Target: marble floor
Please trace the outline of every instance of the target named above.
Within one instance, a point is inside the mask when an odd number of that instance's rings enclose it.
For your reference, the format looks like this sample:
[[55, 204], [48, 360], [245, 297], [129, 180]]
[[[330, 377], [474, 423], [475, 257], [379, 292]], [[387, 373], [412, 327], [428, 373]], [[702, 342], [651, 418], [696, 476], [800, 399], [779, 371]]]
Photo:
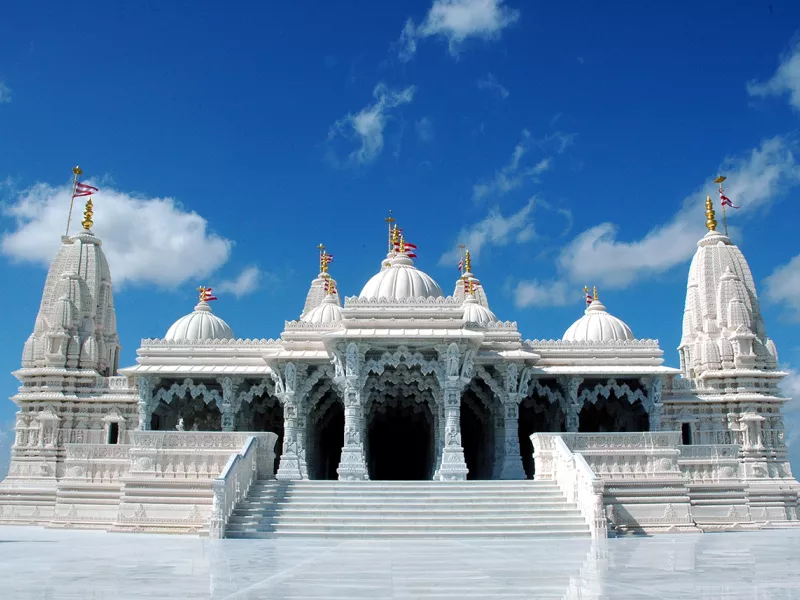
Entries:
[[800, 530], [749, 533], [663, 535], [654, 537], [613, 539], [598, 545], [586, 540], [550, 540], [525, 543], [514, 541], [357, 541], [215, 540], [142, 534], [113, 534], [90, 531], [66, 531], [0, 526], [0, 599], [82, 599], [188, 598], [271, 599], [408, 599], [515, 598], [538, 599], [634, 599], [751, 600], [800, 598]]

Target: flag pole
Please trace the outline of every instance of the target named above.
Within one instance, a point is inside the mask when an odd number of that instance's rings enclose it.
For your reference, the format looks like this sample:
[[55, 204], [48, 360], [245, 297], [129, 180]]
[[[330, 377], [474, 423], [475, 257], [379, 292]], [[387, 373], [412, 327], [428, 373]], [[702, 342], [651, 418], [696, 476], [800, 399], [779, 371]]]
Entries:
[[726, 213], [726, 205], [723, 201], [723, 192], [722, 183], [728, 178], [720, 175], [714, 181], [714, 183], [717, 183], [719, 187], [718, 191], [720, 198], [721, 206], [723, 214], [723, 223], [725, 232], [725, 236], [728, 237], [728, 233]]
[[65, 236], [69, 236], [69, 231], [71, 220], [71, 215], [73, 210], [74, 200], [76, 192], [78, 180], [78, 176], [82, 174], [82, 169], [78, 166], [76, 166], [72, 169], [73, 173], [73, 178], [72, 191], [68, 219]]
[[393, 210], [389, 209], [389, 216], [385, 220], [388, 226], [388, 251], [391, 252], [394, 248], [392, 236], [392, 224], [396, 222], [392, 215], [392, 211]]
[[465, 272], [464, 253], [465, 245], [463, 244], [459, 244], [459, 248], [461, 271], [461, 276], [463, 277]]

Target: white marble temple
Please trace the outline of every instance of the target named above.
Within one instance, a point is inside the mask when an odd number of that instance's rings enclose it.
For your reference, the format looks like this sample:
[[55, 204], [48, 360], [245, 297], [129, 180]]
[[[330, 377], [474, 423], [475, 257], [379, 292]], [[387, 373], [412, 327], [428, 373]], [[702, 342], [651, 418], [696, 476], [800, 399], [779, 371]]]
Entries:
[[800, 597], [800, 530], [779, 530], [718, 535], [683, 534], [613, 539], [606, 541], [548, 539], [536, 543], [503, 541], [380, 541], [209, 540], [190, 536], [142, 535], [0, 526], [0, 599], [95, 599], [162, 598], [313, 599], [533, 598], [598, 599], [787, 599]]

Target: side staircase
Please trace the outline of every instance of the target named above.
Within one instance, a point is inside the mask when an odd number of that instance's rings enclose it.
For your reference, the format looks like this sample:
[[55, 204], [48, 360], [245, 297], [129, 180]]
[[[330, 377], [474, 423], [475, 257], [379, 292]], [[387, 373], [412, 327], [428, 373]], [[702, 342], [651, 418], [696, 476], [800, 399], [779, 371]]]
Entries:
[[590, 529], [574, 503], [568, 503], [558, 487], [552, 482], [518, 481], [478, 481], [456, 482], [418, 481], [367, 481], [363, 482], [307, 481], [278, 482], [273, 480], [254, 482], [247, 497], [236, 506], [226, 529], [226, 538], [311, 537], [340, 538], [388, 537], [397, 538], [489, 538], [590, 537]]

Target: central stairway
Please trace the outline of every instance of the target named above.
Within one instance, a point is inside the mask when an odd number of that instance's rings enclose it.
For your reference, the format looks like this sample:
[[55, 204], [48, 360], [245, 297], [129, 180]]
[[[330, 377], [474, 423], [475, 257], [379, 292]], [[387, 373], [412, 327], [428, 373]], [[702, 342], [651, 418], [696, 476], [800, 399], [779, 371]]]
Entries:
[[464, 482], [412, 481], [374, 481], [352, 482], [326, 481], [299, 481], [279, 482], [273, 480], [255, 482], [247, 497], [237, 505], [229, 521], [225, 536], [230, 538], [311, 537], [340, 538], [388, 537], [397, 538], [483, 538], [590, 537], [590, 530], [575, 504], [569, 503], [556, 485], [550, 482], [520, 481], [472, 481]]

